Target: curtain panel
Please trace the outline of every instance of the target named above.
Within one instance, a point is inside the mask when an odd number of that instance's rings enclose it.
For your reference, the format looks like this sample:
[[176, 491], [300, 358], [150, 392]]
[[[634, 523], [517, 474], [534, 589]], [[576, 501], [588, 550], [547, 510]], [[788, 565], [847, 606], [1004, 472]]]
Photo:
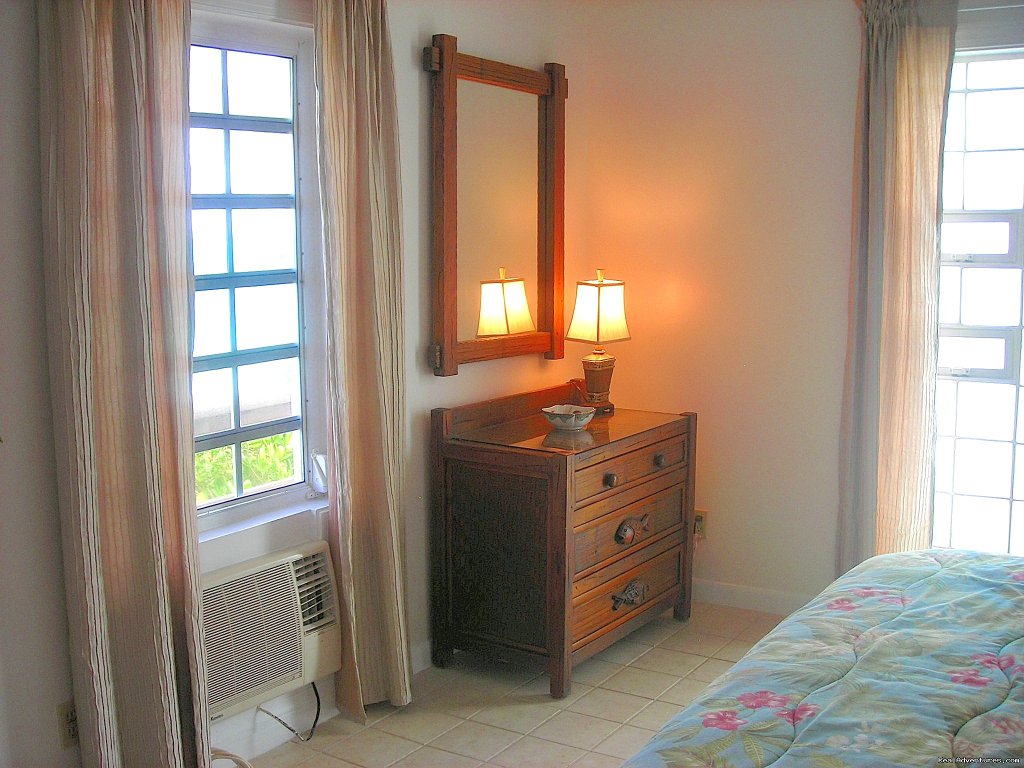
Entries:
[[942, 147], [956, 20], [956, 0], [864, 0], [863, 5], [862, 75], [855, 161], [854, 222], [850, 296], [850, 316], [841, 437], [837, 566], [840, 574], [874, 554], [926, 547], [930, 542], [934, 479], [933, 461], [935, 433], [934, 399], [937, 351], [938, 256]]
[[351, 716], [363, 719], [365, 704], [386, 700], [401, 706], [411, 701], [402, 547], [403, 437], [406, 393], [403, 336], [401, 211], [397, 116], [390, 38], [384, 0], [317, 0], [315, 7], [315, 65], [318, 96], [318, 146], [326, 273], [330, 476], [330, 538], [339, 580], [345, 621], [343, 665], [337, 679], [338, 705]]
[[188, 0], [39, 0], [43, 228], [47, 294], [48, 336], [72, 669], [83, 765], [107, 768], [146, 766], [205, 766], [210, 763], [200, 635], [198, 561], [192, 458], [185, 157], [189, 7]]

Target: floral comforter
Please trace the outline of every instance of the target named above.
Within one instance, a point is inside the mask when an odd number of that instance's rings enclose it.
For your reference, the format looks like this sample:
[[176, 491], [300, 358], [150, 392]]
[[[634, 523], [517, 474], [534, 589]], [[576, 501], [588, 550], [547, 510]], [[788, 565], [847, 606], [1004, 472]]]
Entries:
[[815, 768], [926, 766], [954, 763], [951, 758], [1024, 757], [1024, 559], [948, 549], [877, 556], [859, 565], [778, 626], [729, 671], [714, 682], [625, 765], [629, 768], [660, 768], [668, 766]]

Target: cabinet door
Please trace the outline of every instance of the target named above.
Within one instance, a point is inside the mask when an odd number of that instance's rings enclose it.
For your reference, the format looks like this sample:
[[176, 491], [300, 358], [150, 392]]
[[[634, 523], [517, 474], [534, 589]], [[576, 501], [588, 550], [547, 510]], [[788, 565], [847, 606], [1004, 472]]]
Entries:
[[448, 464], [448, 484], [451, 542], [450, 580], [452, 626], [456, 633], [484, 639], [494, 638], [539, 651], [545, 649], [547, 628], [546, 606], [549, 488], [549, 480], [545, 473], [451, 460]]

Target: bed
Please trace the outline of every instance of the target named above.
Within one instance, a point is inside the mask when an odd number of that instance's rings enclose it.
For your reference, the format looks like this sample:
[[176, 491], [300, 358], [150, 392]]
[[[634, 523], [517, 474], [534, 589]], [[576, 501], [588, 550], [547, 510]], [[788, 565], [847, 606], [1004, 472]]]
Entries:
[[762, 639], [740, 662], [713, 683], [624, 765], [629, 768], [661, 768], [670, 766], [845, 768], [938, 765], [953, 758], [1024, 758], [1024, 558], [951, 550], [931, 550], [875, 557], [854, 568]]

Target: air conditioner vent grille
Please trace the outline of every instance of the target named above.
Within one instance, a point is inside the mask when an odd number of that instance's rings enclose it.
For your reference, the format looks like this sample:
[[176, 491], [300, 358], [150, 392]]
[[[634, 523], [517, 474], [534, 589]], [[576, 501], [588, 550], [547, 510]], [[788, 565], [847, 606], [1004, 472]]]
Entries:
[[299, 598], [299, 606], [302, 618], [302, 627], [304, 632], [312, 632], [335, 623], [335, 601], [329, 564], [326, 551], [320, 551], [295, 560], [293, 565]]
[[203, 623], [206, 642], [209, 702], [212, 710], [228, 707], [233, 700], [240, 700], [302, 676], [302, 644], [295, 593], [295, 580], [289, 563], [286, 562], [203, 590]]

